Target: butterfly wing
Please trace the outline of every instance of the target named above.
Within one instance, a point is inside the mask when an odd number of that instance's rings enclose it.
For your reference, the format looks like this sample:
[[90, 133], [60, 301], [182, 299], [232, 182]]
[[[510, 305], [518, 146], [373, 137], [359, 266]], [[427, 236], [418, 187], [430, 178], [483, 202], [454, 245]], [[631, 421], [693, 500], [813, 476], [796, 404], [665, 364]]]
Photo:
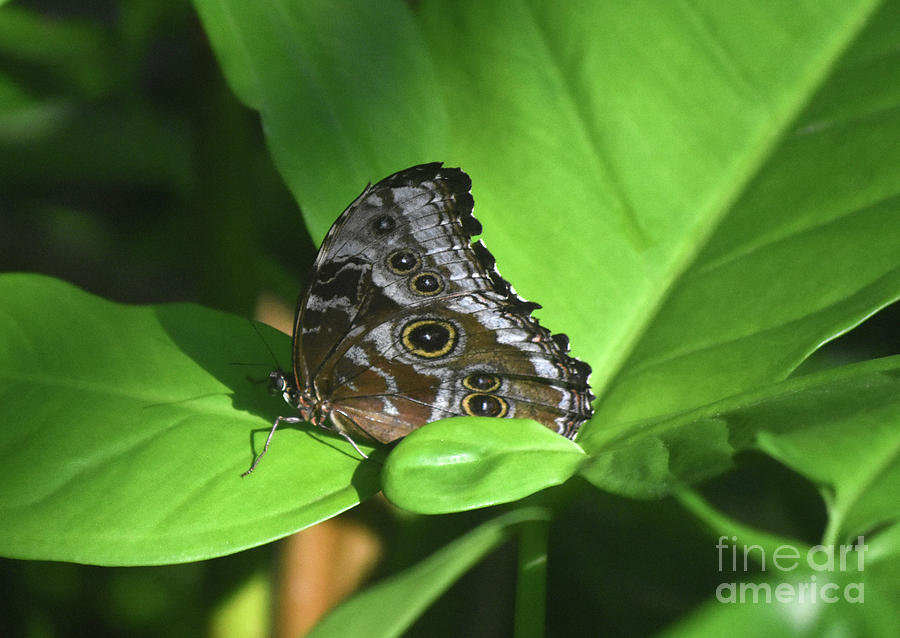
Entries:
[[532, 318], [510, 312], [499, 295], [484, 293], [448, 298], [439, 308], [431, 305], [395, 314], [349, 347], [345, 355], [336, 361], [328, 380], [335, 419], [348, 431], [359, 429], [366, 436], [384, 442], [395, 440], [428, 422], [455, 415], [531, 418], [570, 438], [574, 436], [579, 426], [591, 416], [588, 366], [566, 354], [563, 337], [551, 335]]
[[299, 368], [298, 383], [306, 383], [329, 402], [331, 421], [345, 433], [390, 442], [429, 422], [455, 414], [531, 418], [570, 438], [591, 415], [588, 365], [567, 355], [568, 341], [564, 335], [552, 335], [530, 314], [538, 305], [521, 299], [495, 269], [494, 259], [480, 241], [471, 244], [471, 237], [482, 229], [473, 216], [469, 177], [459, 170], [430, 164], [410, 168], [367, 188], [341, 216], [328, 235], [316, 263], [315, 276], [300, 305], [295, 328], [295, 368]]
[[[444, 169], [439, 162], [409, 168], [367, 187], [343, 212], [327, 233], [313, 266], [312, 273], [295, 315], [293, 361], [298, 389], [311, 389], [317, 372], [349, 333], [372, 323], [372, 313], [380, 311], [371, 303], [393, 301], [398, 305], [418, 301], [413, 296], [404, 294], [401, 286], [406, 274], [420, 266], [403, 259], [424, 253], [441, 251], [456, 244], [469, 243], [465, 235], [452, 236], [447, 233], [448, 228], [476, 234], [482, 229], [471, 213], [473, 205], [469, 190], [471, 183], [467, 175], [458, 169]], [[393, 251], [416, 241], [418, 245], [411, 251]], [[418, 232], [411, 237], [413, 221]], [[385, 259], [389, 254], [394, 262], [386, 264]], [[420, 285], [430, 283], [426, 277], [420, 280]], [[455, 268], [465, 270], [461, 261]], [[379, 289], [382, 295], [373, 295]]]

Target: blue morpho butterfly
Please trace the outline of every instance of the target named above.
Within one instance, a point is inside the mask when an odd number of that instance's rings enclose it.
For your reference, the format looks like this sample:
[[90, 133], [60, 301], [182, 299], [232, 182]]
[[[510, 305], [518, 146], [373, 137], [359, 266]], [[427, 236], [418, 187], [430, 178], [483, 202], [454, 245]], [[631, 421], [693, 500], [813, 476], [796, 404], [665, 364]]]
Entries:
[[481, 241], [470, 241], [482, 228], [472, 214], [471, 180], [462, 170], [431, 163], [408, 168], [365, 188], [332, 225], [317, 255], [308, 284], [299, 301], [293, 326], [292, 376], [279, 371], [270, 373], [271, 385], [300, 415], [276, 418], [263, 449], [245, 474], [252, 472], [267, 449], [278, 424], [306, 421], [342, 436], [364, 457], [354, 438], [389, 443], [430, 422], [456, 415], [533, 419], [567, 438], [573, 438], [581, 424], [592, 416], [589, 365], [568, 355], [568, 337], [548, 332], [530, 313], [540, 305], [522, 299], [497, 271], [494, 259]]

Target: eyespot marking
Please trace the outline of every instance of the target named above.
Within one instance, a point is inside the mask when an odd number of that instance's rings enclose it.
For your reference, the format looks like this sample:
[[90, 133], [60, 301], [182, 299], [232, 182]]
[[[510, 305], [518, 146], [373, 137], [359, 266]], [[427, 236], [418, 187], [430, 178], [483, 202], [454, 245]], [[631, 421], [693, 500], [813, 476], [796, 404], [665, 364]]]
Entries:
[[411, 322], [405, 325], [401, 332], [401, 342], [408, 352], [419, 357], [432, 359], [445, 356], [453, 350], [457, 342], [458, 332], [456, 327], [451, 322], [435, 319], [424, 319]]
[[462, 382], [465, 387], [476, 392], [492, 392], [498, 389], [501, 384], [500, 378], [496, 375], [486, 372], [475, 372], [465, 377]]
[[415, 276], [410, 282], [410, 288], [416, 293], [421, 295], [430, 296], [436, 295], [443, 290], [443, 281], [437, 273], [431, 272], [422, 272]]
[[409, 251], [400, 249], [393, 252], [388, 256], [387, 261], [388, 268], [396, 274], [400, 275], [410, 273], [419, 267], [420, 263], [419, 258], [413, 253]]
[[382, 215], [372, 220], [372, 227], [376, 235], [383, 235], [388, 233], [394, 229], [396, 225], [396, 223], [394, 219], [388, 215]]
[[507, 402], [502, 398], [493, 395], [477, 393], [472, 393], [465, 396], [462, 401], [462, 407], [465, 413], [472, 416], [503, 417], [508, 413], [509, 406]]

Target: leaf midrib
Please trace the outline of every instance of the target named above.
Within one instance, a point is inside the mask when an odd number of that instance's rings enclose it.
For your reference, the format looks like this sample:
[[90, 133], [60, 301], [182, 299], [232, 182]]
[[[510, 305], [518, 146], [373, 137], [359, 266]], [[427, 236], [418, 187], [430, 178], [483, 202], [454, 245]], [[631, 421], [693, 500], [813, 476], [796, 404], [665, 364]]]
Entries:
[[790, 123], [796, 121], [817, 91], [824, 83], [835, 64], [855, 40], [878, 3], [873, 0], [848, 21], [843, 30], [836, 30], [831, 46], [824, 46], [822, 55], [814, 61], [798, 83], [793, 99], [786, 100], [780, 110], [775, 111], [767, 126], [758, 131], [757, 140], [732, 171], [732, 179], [723, 178], [724, 187], [712, 193], [703, 209], [705, 213], [698, 216], [699, 221], [694, 228], [685, 231], [681, 245], [666, 274], [660, 278], [659, 294], [644, 296], [648, 302], [644, 312], [633, 313], [638, 317], [644, 317], [643, 321], [633, 322], [631, 330], [624, 331], [622, 344], [610, 358], [609, 373], [601, 383], [595, 385], [596, 406], [602, 406], [605, 397], [621, 378], [627, 363], [651, 325], [658, 319], [661, 310], [677, 288], [683, 276], [694, 264], [702, 249], [750, 183], [761, 171], [791, 129]]

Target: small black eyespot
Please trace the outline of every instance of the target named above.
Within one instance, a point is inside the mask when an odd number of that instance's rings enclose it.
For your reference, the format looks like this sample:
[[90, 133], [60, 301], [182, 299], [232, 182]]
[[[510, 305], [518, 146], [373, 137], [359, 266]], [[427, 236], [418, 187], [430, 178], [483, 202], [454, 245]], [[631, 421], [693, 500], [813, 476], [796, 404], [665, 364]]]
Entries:
[[414, 277], [410, 284], [414, 291], [424, 295], [434, 295], [441, 291], [443, 287], [443, 283], [437, 274], [430, 272], [424, 272]]
[[498, 417], [502, 417], [506, 415], [508, 411], [508, 405], [505, 400], [491, 395], [483, 394], [469, 394], [463, 400], [463, 408], [466, 413], [473, 416]]
[[391, 270], [398, 274], [405, 274], [415, 269], [418, 265], [418, 259], [413, 253], [406, 251], [396, 251], [389, 256], [388, 263]]
[[373, 220], [372, 225], [375, 233], [379, 235], [385, 234], [391, 231], [395, 228], [396, 224], [395, 220], [391, 217], [387, 215], [381, 215]]
[[467, 376], [463, 380], [463, 385], [470, 389], [485, 392], [492, 392], [498, 389], [501, 384], [500, 378], [495, 375], [485, 372], [477, 372]]

